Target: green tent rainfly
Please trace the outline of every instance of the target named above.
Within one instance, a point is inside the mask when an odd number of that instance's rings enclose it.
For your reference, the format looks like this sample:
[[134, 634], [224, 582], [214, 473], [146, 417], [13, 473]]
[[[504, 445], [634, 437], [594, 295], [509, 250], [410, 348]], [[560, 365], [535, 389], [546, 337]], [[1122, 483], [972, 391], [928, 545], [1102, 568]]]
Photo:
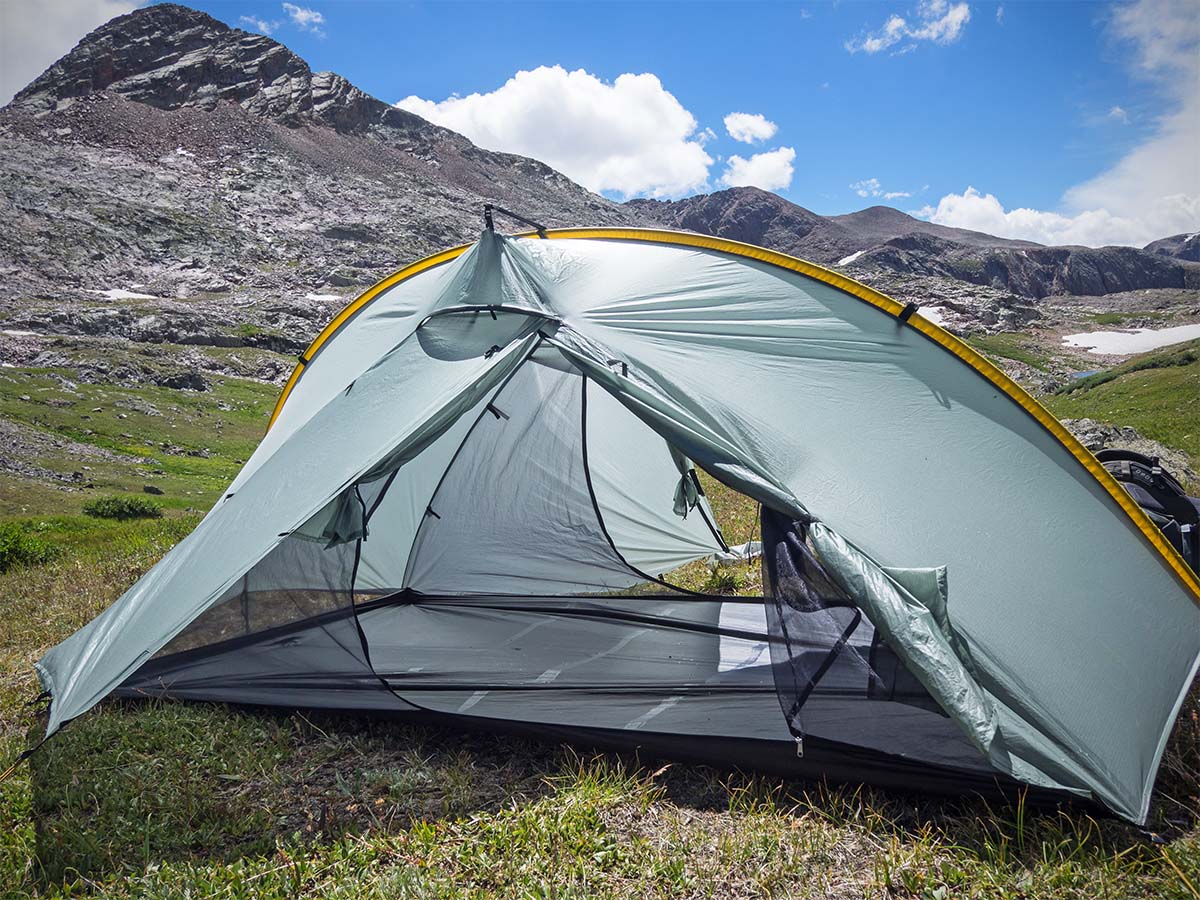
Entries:
[[[986, 361], [915, 311], [835, 273], [758, 247], [682, 233], [629, 229], [566, 229], [508, 238], [487, 229], [478, 242], [415, 263], [372, 288], [336, 318], [300, 361], [259, 448], [202, 523], [103, 614], [45, 655], [36, 668], [52, 699], [49, 733], [111, 693], [432, 715], [813, 774], [934, 790], [973, 790], [1016, 783], [1097, 800], [1128, 819], [1143, 822], [1165, 740], [1200, 662], [1200, 584], [1129, 496], [1049, 414]], [[663, 576], [693, 559], [750, 552], [727, 546], [693, 471], [693, 463], [762, 505], [763, 598], [708, 597], [672, 587]]]

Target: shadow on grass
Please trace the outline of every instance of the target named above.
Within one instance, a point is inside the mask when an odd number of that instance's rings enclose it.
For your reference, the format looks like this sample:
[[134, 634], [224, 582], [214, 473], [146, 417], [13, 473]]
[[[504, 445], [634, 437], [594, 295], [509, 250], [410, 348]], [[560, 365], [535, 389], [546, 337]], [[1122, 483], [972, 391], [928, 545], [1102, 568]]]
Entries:
[[[75, 723], [31, 758], [30, 772], [37, 858], [31, 888], [46, 890], [134, 875], [164, 862], [219, 864], [277, 853], [279, 846], [335, 842], [351, 835], [396, 835], [419, 823], [448, 823], [527, 809], [587, 778], [640, 785], [642, 810], [651, 802], [700, 815], [707, 829], [736, 831], [758, 821], [774, 829], [820, 829], [827, 835], [868, 834], [874, 846], [887, 848], [881, 882], [890, 885], [893, 856], [911, 870], [916, 858], [924, 871], [949, 856], [963, 874], [980, 865], [1015, 874], [1044, 865], [1049, 854], [1074, 866], [1161, 866], [1162, 852], [1131, 826], [1070, 808], [1029, 811], [1019, 797], [1000, 803], [975, 799], [941, 800], [857, 786], [837, 787], [611, 753], [596, 756], [561, 745], [484, 732], [411, 724], [395, 720], [236, 709], [221, 706], [153, 701], [115, 701]], [[1173, 740], [1172, 756], [1184, 780], [1167, 784], [1173, 796], [1160, 797], [1157, 825], [1177, 834], [1195, 826], [1197, 727], [1194, 694]]]
[[279, 840], [334, 840], [349, 833], [404, 830], [416, 821], [463, 817], [538, 798], [551, 790], [550, 783], [570, 765], [569, 752], [509, 737], [453, 731], [379, 719], [236, 709], [221, 706], [153, 701], [114, 701], [66, 728], [29, 760], [37, 855], [36, 876], [43, 887], [141, 870], [154, 863], [170, 860], [226, 861], [273, 852]]

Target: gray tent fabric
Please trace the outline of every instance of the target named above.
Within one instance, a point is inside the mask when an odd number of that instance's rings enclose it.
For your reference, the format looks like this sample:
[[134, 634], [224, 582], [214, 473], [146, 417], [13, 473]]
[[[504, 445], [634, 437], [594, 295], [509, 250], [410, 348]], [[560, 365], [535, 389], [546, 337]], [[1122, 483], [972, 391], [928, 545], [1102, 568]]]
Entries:
[[[820, 564], [866, 621], [863, 633], [882, 640], [945, 715], [854, 695], [915, 728], [952, 728], [983, 762], [969, 762], [1033, 785], [1094, 797], [1129, 819], [1142, 822], [1168, 732], [1200, 663], [1200, 596], [1195, 579], [1155, 538], [1155, 531], [1033, 401], [934, 325], [840, 276], [759, 248], [671, 232], [597, 229], [507, 239], [487, 230], [476, 244], [415, 265], [371, 290], [310, 349], [260, 447], [201, 525], [105, 613], [42, 658], [37, 669], [52, 698], [50, 733], [141, 671], [169, 664], [166, 645], [214, 606], [237, 603], [239, 579], [266, 584], [265, 567], [290, 540], [311, 546], [313, 565], [327, 567], [329, 606], [311, 640], [331, 641], [353, 658], [352, 633], [392, 696], [455, 714], [566, 721], [588, 688], [534, 684], [551, 706], [503, 702], [489, 689], [467, 707], [457, 692], [400, 676], [435, 664], [386, 630], [416, 624], [445, 636], [445, 679], [493, 619], [549, 636], [552, 623], [577, 622], [581, 673], [605, 666], [648, 680], [656, 670], [626, 658], [646, 626], [613, 626], [611, 645], [586, 650], [585, 632], [603, 644], [600, 614], [641, 622], [634, 598], [583, 611], [558, 597], [637, 592], [675, 567], [724, 549], [723, 541], [689, 471], [692, 463], [803, 528]], [[218, 658], [231, 670], [276, 665], [275, 683], [299, 685], [304, 654], [270, 653], [247, 624], [242, 662], [227, 641], [188, 659], [188, 696], [201, 696]], [[650, 718], [700, 730], [698, 708], [683, 687], [643, 711], [634, 700], [611, 701], [613, 720], [629, 723], [667, 703]], [[805, 703], [805, 722], [855, 721], [835, 679]], [[656, 618], [720, 641], [745, 640], [684, 614], [693, 598], [666, 604]], [[896, 735], [895, 752], [932, 760], [939, 751]], [[848, 684], [870, 679], [869, 666], [852, 654], [843, 660]], [[737, 703], [707, 707], [715, 715], [737, 717]], [[271, 697], [260, 677], [245, 696]], [[860, 746], [886, 749], [886, 740], [859, 736]], [[477, 658], [480, 671], [510, 656]], [[291, 703], [303, 692], [280, 687]]]

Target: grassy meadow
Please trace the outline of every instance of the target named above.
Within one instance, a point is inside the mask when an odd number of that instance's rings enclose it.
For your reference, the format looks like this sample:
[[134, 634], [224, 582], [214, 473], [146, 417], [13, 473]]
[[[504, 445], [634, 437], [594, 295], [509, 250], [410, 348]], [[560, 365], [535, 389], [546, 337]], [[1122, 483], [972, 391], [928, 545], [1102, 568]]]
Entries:
[[[1200, 898], [1200, 698], [1194, 690], [1178, 723], [1159, 777], [1153, 820], [1148, 832], [1074, 808], [1028, 810], [1021, 801], [946, 800], [858, 787], [783, 780], [749, 773], [376, 719], [177, 703], [108, 701], [62, 730], [0, 787], [0, 897], [375, 898], [505, 897], [524, 898], [826, 897], [979, 898]], [[48, 473], [82, 473], [82, 482], [0, 472], [0, 521], [20, 530], [33, 555], [0, 568], [0, 763], [36, 741], [42, 726], [32, 662], [107, 606], [192, 527], [255, 446], [277, 390], [249, 380], [223, 378], [205, 392], [76, 383], [68, 371], [1, 369], [0, 417], [18, 425], [27, 444], [50, 434], [33, 462]], [[1200, 471], [1200, 361], [1182, 346], [1112, 370], [1047, 399], [1055, 413], [1126, 423], [1189, 454]], [[709, 495], [731, 543], [754, 537], [754, 506], [708, 479]], [[162, 509], [162, 517], [119, 520], [83, 515], [84, 505], [102, 495], [147, 497]], [[761, 589], [755, 566], [726, 571], [714, 582], [701, 564], [679, 573], [685, 586], [753, 594]], [[1024, 335], [994, 340], [993, 352], [1037, 356]], [[97, 450], [83, 459], [75, 445]]]

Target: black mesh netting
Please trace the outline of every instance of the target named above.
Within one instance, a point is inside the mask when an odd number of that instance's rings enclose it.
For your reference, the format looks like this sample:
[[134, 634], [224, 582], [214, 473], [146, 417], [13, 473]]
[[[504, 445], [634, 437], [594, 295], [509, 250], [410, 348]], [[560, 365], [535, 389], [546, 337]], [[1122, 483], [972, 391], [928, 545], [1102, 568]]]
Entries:
[[[834, 584], [807, 544], [803, 525], [764, 506], [761, 511], [763, 584], [773, 669], [777, 692], [788, 727], [798, 739], [806, 733], [800, 717], [804, 703], [843, 653], [849, 640], [862, 621], [862, 614]], [[865, 661], [851, 651], [846, 660], [865, 668]]]

